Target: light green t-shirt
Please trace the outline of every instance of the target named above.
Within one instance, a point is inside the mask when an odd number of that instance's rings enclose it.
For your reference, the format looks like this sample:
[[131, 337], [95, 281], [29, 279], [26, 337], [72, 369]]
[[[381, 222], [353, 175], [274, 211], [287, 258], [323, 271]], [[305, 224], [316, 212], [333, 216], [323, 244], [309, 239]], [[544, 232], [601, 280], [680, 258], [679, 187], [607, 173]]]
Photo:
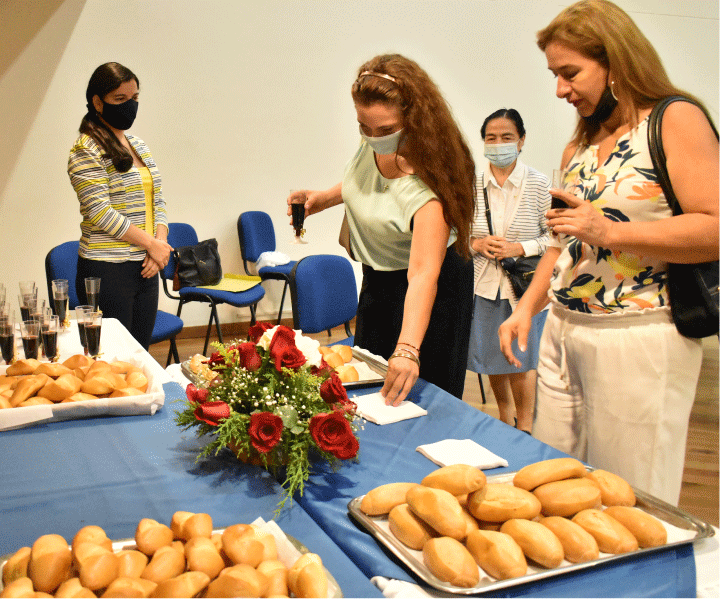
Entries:
[[[363, 140], [358, 151], [346, 167], [342, 183], [342, 195], [348, 219], [351, 248], [356, 259], [380, 271], [408, 269], [412, 236], [412, 219], [417, 210], [438, 196], [416, 175], [409, 175], [394, 179], [388, 179], [382, 176], [376, 165], [372, 148]], [[455, 232], [451, 232], [448, 247], [456, 240]]]

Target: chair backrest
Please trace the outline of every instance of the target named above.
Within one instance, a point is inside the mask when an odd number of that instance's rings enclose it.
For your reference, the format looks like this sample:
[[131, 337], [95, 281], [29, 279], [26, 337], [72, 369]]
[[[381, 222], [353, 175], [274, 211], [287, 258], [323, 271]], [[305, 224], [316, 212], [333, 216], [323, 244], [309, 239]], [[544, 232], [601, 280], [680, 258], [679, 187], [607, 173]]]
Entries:
[[69, 309], [74, 309], [79, 303], [75, 287], [77, 268], [79, 241], [69, 241], [54, 247], [46, 256], [45, 263], [46, 277], [48, 292], [48, 300], [51, 307], [53, 302], [52, 285], [52, 281], [58, 279], [64, 279], [68, 280], [68, 305]]
[[[191, 225], [184, 223], [169, 223], [168, 228], [168, 235], [167, 242], [174, 248], [185, 246], [192, 246], [197, 244], [199, 240], [195, 231]], [[175, 270], [175, 258], [171, 252], [170, 258], [167, 264], [160, 273], [162, 278], [166, 280], [172, 281]]]
[[349, 260], [341, 256], [321, 254], [312, 255], [300, 260], [293, 269], [290, 280], [294, 327], [306, 333], [317, 333], [348, 322], [356, 315], [358, 304], [357, 286], [353, 268]]
[[247, 273], [247, 261], [256, 262], [261, 254], [266, 251], [270, 252], [276, 250], [276, 241], [273, 223], [269, 215], [262, 211], [249, 211], [241, 214], [237, 222], [237, 227], [242, 259], [245, 264], [245, 268]]

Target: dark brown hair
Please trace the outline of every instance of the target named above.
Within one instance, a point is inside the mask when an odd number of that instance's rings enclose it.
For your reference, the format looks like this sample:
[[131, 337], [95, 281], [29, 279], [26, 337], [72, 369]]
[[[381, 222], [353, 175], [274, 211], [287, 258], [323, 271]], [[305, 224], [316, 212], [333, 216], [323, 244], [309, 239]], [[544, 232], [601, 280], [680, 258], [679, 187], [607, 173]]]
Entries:
[[[358, 77], [352, 87], [352, 97], [356, 103], [365, 106], [378, 102], [396, 106], [402, 111], [404, 132], [399, 144], [402, 156], [412, 165], [415, 173], [436, 195], [443, 208], [443, 213], [446, 223], [458, 233], [455, 248], [461, 256], [469, 257], [469, 234], [475, 206], [475, 166], [470, 150], [452, 116], [451, 111], [436, 85], [422, 68], [413, 61], [397, 54], [380, 55], [362, 65], [358, 72]], [[377, 76], [360, 76], [365, 71], [388, 75], [396, 81]]]
[[132, 71], [117, 62], [109, 62], [98, 67], [91, 76], [86, 92], [86, 96], [88, 112], [83, 118], [80, 125], [79, 131], [93, 138], [103, 151], [103, 157], [110, 158], [117, 171], [126, 172], [132, 167], [133, 158], [129, 151], [122, 145], [116, 136], [100, 119], [94, 107], [92, 98], [96, 95], [102, 100], [109, 93], [117, 89], [122, 83], [133, 80], [140, 86], [139, 81]]

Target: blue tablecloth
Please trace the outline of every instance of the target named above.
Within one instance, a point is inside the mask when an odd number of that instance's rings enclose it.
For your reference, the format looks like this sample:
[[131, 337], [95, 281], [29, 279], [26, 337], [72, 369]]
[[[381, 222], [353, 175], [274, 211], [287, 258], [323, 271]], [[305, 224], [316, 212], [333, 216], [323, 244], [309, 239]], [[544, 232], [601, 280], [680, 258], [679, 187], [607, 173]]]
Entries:
[[[198, 463], [194, 460], [204, 444], [191, 432], [183, 432], [175, 425], [173, 400], [185, 395], [179, 384], [169, 383], [163, 386], [166, 396], [164, 408], [152, 416], [111, 417], [60, 422], [0, 433], [0, 555], [13, 552], [23, 546], [31, 545], [38, 536], [49, 533], [58, 533], [69, 541], [80, 528], [87, 525], [101, 525], [111, 539], [133, 538], [139, 519], [148, 517], [167, 524], [176, 510], [211, 514], [215, 528], [254, 521], [258, 516], [271, 521], [279, 499], [280, 484], [263, 470], [240, 463], [228, 451]], [[382, 595], [296, 502], [276, 520], [279, 526], [320, 556], [346, 596], [377, 597]]]
[[[472, 439], [508, 461], [509, 468], [488, 470], [486, 474], [490, 476], [508, 471], [515, 471], [530, 463], [566, 455], [479, 411], [430, 384], [419, 381], [412, 393], [412, 399], [428, 411], [428, 416], [383, 426], [367, 423], [359, 433], [360, 451], [358, 463], [344, 463], [338, 471], [318, 465], [305, 488], [305, 492], [299, 503], [368, 577], [377, 575], [409, 581], [415, 581], [410, 573], [370, 535], [348, 518], [347, 503], [378, 485], [399, 481], [418, 481], [438, 467], [415, 450], [417, 446], [449, 438]], [[692, 544], [628, 558], [598, 568], [542, 580], [533, 585], [517, 586], [493, 592], [492, 596], [653, 597], [676, 597], [695, 596], [696, 591], [694, 558]], [[378, 387], [354, 392], [360, 394], [378, 391]]]

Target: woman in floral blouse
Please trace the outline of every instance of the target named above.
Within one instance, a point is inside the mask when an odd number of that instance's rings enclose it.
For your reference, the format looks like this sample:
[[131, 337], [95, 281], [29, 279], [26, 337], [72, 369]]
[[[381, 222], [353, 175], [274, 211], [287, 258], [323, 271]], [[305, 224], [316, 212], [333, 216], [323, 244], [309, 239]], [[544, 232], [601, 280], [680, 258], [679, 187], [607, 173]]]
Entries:
[[548, 210], [548, 224], [555, 234], [529, 288], [511, 317], [500, 328], [501, 346], [510, 363], [517, 364], [509, 343], [517, 337], [521, 350], [525, 346], [530, 320], [548, 301], [552, 302], [541, 343], [534, 435], [554, 447], [626, 478], [631, 484], [673, 504], [677, 504], [681, 487], [688, 422], [702, 359], [701, 341], [680, 336], [672, 320], [668, 303], [667, 262], [696, 263], [718, 259], [718, 142], [702, 110], [687, 102], [674, 102], [664, 113], [662, 134], [670, 179], [684, 214], [674, 217], [659, 185], [647, 146], [647, 119], [656, 101], [673, 94], [691, 97], [671, 84], [655, 50], [626, 13], [607, 0], [583, 0], [567, 8], [538, 34], [538, 43], [557, 82], [556, 96], [572, 104], [580, 116], [575, 135], [563, 153], [564, 189], [550, 192], [569, 207]]

